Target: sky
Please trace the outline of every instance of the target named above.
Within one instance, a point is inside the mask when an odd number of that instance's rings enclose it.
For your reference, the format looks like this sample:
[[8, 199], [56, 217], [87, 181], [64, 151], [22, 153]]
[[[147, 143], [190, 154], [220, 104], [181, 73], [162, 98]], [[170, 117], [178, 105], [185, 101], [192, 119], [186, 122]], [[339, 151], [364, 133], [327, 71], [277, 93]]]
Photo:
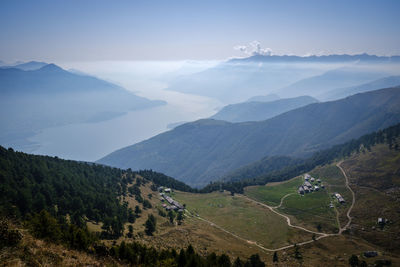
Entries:
[[41, 60], [49, 62], [75, 61], [122, 60], [219, 60], [258, 53], [267, 54], [294, 54], [298, 55], [321, 54], [350, 54], [365, 53], [383, 55], [400, 55], [400, 1], [394, 0], [359, 1], [341, 0], [289, 1], [285, 0], [269, 1], [204, 0], [200, 1], [150, 1], [105, 1], [97, 0], [62, 1], [54, 0], [42, 1], [0, 0], [0, 60], [7, 61], [24, 60]]

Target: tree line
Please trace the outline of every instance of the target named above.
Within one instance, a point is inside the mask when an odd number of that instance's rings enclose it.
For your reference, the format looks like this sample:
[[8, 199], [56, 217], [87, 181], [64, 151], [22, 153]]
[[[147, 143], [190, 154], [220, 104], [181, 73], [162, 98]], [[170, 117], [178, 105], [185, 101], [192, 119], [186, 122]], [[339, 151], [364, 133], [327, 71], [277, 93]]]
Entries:
[[355, 152], [359, 152], [361, 148], [370, 151], [372, 146], [379, 144], [387, 144], [390, 149], [400, 150], [397, 140], [400, 135], [400, 124], [395, 125], [382, 130], [365, 135], [357, 139], [349, 141], [343, 144], [336, 145], [328, 149], [322, 150], [315, 153], [310, 157], [302, 160], [297, 159], [292, 161], [286, 159], [289, 164], [284, 166], [278, 170], [274, 170], [260, 174], [257, 176], [252, 176], [253, 172], [250, 168], [248, 174], [242, 174], [241, 180], [237, 181], [237, 176], [234, 180], [225, 182], [217, 181], [211, 183], [199, 191], [201, 193], [206, 193], [222, 189], [227, 190], [233, 193], [243, 193], [243, 191], [246, 186], [257, 185], [263, 185], [269, 182], [276, 182], [286, 180], [312, 170], [317, 166], [331, 163], [338, 159], [344, 158], [349, 156]]

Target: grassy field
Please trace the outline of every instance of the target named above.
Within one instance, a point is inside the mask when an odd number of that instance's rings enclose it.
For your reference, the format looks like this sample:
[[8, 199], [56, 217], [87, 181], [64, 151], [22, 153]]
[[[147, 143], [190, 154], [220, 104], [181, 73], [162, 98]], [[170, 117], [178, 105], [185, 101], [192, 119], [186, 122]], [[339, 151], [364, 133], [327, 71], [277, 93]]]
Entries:
[[265, 186], [250, 186], [245, 188], [245, 194], [251, 198], [256, 200], [267, 204], [272, 206], [276, 206], [280, 204], [281, 198], [285, 195], [291, 193], [296, 192], [298, 187], [303, 183], [303, 177], [297, 177], [287, 181], [279, 183], [268, 184]]
[[[317, 168], [310, 173], [313, 177], [321, 179], [326, 188], [319, 191], [306, 194], [302, 196], [297, 193], [297, 188], [305, 181], [302, 176], [280, 183], [268, 184], [264, 186], [252, 186], [245, 189], [245, 194], [249, 197], [272, 206], [278, 206], [283, 196], [293, 193], [284, 199], [279, 211], [290, 216], [296, 225], [301, 225], [311, 230], [319, 230], [328, 233], [336, 233], [338, 230], [338, 225], [336, 217], [336, 213], [334, 209], [329, 207], [331, 202], [335, 205], [340, 214], [339, 219], [342, 225], [347, 222], [347, 218], [345, 214], [351, 201], [351, 194], [345, 186], [345, 179], [339, 168], [334, 165], [329, 165]], [[344, 204], [339, 204], [332, 196], [333, 192], [338, 192], [348, 201]]]
[[201, 217], [212, 222], [225, 229], [247, 240], [255, 241], [260, 244], [268, 248], [274, 248], [311, 239], [311, 235], [303, 231], [288, 227], [284, 219], [252, 201], [236, 196], [232, 196], [227, 193], [214, 192], [209, 194], [194, 194], [181, 192], [174, 194], [177, 200], [187, 205], [187, 209], [193, 214], [197, 214]]
[[278, 210], [283, 213], [290, 215], [293, 219], [294, 224], [298, 225], [302, 225], [313, 231], [320, 231], [328, 233], [336, 233], [338, 229], [336, 221], [336, 214], [333, 209], [329, 207], [331, 199], [326, 190], [321, 190], [321, 191], [310, 193], [304, 196], [297, 194], [289, 195], [284, 201], [282, 206]]
[[[345, 185], [345, 178], [339, 168], [334, 164], [330, 164], [332, 165], [327, 165], [319, 167], [313, 170], [310, 174], [317, 178], [319, 178], [324, 181], [324, 183], [326, 186], [326, 192], [328, 193], [331, 200], [334, 205], [339, 213], [339, 219], [341, 226], [345, 225], [348, 221], [346, 213], [351, 204], [352, 200], [352, 196], [350, 192]], [[332, 197], [332, 194], [336, 192], [342, 195], [346, 202], [342, 204], [338, 203], [335, 197]]]

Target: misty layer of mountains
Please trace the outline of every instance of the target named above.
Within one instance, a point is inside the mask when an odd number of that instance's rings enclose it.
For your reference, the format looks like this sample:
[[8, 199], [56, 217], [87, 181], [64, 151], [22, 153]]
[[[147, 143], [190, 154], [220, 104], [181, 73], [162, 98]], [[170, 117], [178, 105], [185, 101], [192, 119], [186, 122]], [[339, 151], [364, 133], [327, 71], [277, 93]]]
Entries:
[[226, 104], [242, 102], [252, 97], [265, 95], [273, 93], [285, 98], [307, 95], [322, 100], [326, 99], [324, 95], [334, 89], [354, 86], [375, 81], [382, 78], [399, 74], [400, 57], [381, 57], [362, 54], [353, 56], [347, 55], [313, 56], [306, 57], [290, 56], [257, 56], [241, 59], [234, 59], [223, 62], [212, 68], [196, 73], [179, 77], [172, 81], [168, 86], [169, 90], [215, 98]]
[[121, 87], [97, 78], [86, 75], [80, 75], [64, 70], [56, 65], [39, 62], [29, 62], [10, 67], [4, 66], [0, 68], [0, 111], [2, 115], [0, 119], [1, 130], [0, 141], [3, 145], [21, 145], [27, 137], [41, 129], [73, 123], [88, 122], [96, 122], [113, 118], [121, 115], [131, 110], [143, 109], [165, 104], [163, 101], [153, 101], [137, 96]]
[[268, 119], [285, 112], [290, 110], [304, 106], [313, 103], [318, 102], [316, 99], [308, 96], [302, 96], [294, 98], [282, 99], [271, 101], [264, 102], [254, 101], [249, 101], [241, 103], [229, 105], [223, 108], [217, 113], [211, 117], [212, 119], [221, 120], [232, 122], [259, 121]]
[[[213, 67], [193, 73], [181, 71], [181, 75], [169, 77], [167, 90], [208, 97], [226, 105], [210, 118], [187, 123], [172, 123], [168, 126], [173, 129], [136, 144], [120, 149], [99, 160], [100, 163], [123, 168], [142, 169], [152, 169], [176, 178], [192, 186], [201, 187], [212, 181], [226, 178], [250, 168], [273, 170], [311, 155], [315, 152], [400, 122], [400, 57], [382, 57], [363, 54], [354, 56], [342, 55], [300, 57], [294, 56], [256, 56], [225, 61]], [[0, 67], [0, 102], [1, 122], [0, 143], [5, 146], [29, 147], [28, 137], [45, 128], [75, 123], [89, 123], [113, 119], [131, 110], [144, 109], [166, 104], [162, 101], [153, 101], [135, 95], [119, 86], [74, 70], [67, 71], [55, 65], [42, 62], [29, 62]]]
[[400, 122], [400, 87], [395, 87], [355, 95], [341, 100], [312, 104], [292, 110], [264, 121], [235, 123], [210, 119], [201, 120], [179, 126], [172, 130], [161, 134], [147, 140], [112, 153], [98, 162], [122, 168], [143, 169], [153, 169], [179, 179], [190, 185], [199, 187], [219, 178], [236, 169], [267, 156], [284, 155], [294, 157], [306, 157], [317, 151], [334, 145], [339, 144], [373, 131], [379, 130]]

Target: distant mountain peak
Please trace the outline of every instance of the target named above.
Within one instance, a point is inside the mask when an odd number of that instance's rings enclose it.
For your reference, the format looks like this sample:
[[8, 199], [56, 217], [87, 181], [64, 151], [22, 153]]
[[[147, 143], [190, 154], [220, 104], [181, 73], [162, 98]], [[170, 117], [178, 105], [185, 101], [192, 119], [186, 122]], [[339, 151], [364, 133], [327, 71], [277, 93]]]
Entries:
[[41, 71], [54, 71], [52, 72], [59, 71], [65, 71], [65, 70], [58, 66], [53, 63], [49, 63], [51, 64], [48, 64], [39, 69]]
[[48, 65], [48, 63], [39, 61], [33, 61], [35, 60], [27, 62], [23, 63], [20, 64], [44, 64]]

